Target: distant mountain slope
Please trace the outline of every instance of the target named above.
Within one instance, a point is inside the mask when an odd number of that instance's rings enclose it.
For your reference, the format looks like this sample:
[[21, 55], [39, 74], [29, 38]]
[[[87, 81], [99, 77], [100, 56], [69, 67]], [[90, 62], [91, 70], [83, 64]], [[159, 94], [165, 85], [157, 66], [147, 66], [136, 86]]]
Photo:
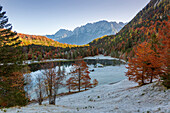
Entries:
[[62, 29], [58, 31], [58, 32], [53, 35], [47, 35], [47, 37], [60, 42], [63, 43], [74, 44], [81, 45], [86, 44], [95, 39], [96, 38], [100, 37], [104, 35], [111, 35], [115, 34], [120, 31], [123, 26], [124, 28], [125, 23], [121, 22], [117, 23], [115, 22], [99, 21], [100, 22], [93, 23], [89, 23], [83, 26], [75, 28], [74, 31], [70, 31]]
[[168, 0], [151, 0], [132, 20], [126, 25], [115, 35], [105, 36], [94, 40], [90, 43], [88, 44], [92, 47], [98, 48], [101, 52], [105, 52], [102, 54], [109, 55], [110, 55], [114, 57], [127, 58], [133, 56], [133, 52], [132, 49], [140, 43], [144, 41], [147, 41], [151, 38], [157, 37], [159, 29], [160, 30], [166, 30], [164, 29], [169, 27], [165, 27], [165, 23], [169, 22], [168, 18], [170, 17], [170, 1]]
[[47, 46], [60, 47], [64, 48], [69, 47], [78, 47], [80, 46], [76, 45], [65, 44], [55, 41], [44, 36], [30, 35], [20, 33], [16, 34], [20, 37], [19, 38], [22, 42], [21, 41], [21, 46], [36, 45]]
[[73, 33], [73, 32], [68, 30], [62, 29], [61, 29], [53, 35], [46, 35], [47, 37], [51, 39], [56, 40], [56, 41], [61, 39], [67, 37], [71, 36]]

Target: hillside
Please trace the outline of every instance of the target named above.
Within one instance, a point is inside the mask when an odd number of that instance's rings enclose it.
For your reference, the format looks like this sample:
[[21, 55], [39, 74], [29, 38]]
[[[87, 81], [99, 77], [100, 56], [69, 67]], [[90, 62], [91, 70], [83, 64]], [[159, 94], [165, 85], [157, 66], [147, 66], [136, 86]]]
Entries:
[[[147, 5], [147, 6], [142, 9], [132, 20], [115, 35], [106, 36], [96, 39], [89, 43], [90, 46], [98, 48], [100, 50], [104, 51], [103, 54], [108, 55], [110, 55], [114, 57], [119, 57], [125, 59], [128, 57], [134, 56], [133, 55], [133, 50], [132, 52], [133, 47], [146, 40], [147, 41], [152, 38], [154, 38], [158, 36], [158, 31], [162, 30], [165, 31], [169, 31], [169, 27], [164, 25], [166, 24], [165, 23], [169, 24], [168, 21], [168, 16], [170, 16], [169, 7], [170, 9], [170, 1], [168, 0], [151, 0]], [[168, 38], [168, 34], [164, 34], [167, 36]]]
[[73, 45], [64, 43], [64, 44], [57, 41], [55, 41], [44, 36], [30, 35], [19, 33], [16, 35], [19, 36], [19, 40], [21, 40], [21, 44], [20, 45], [23, 49], [23, 53], [25, 53], [26, 59], [27, 60], [39, 60], [59, 58], [67, 58], [67, 57], [63, 51], [66, 50], [70, 50], [70, 48], [76, 48], [88, 46], [88, 44], [84, 45]]
[[122, 29], [120, 28], [124, 27], [125, 23], [121, 22], [118, 23], [114, 22], [102, 21], [98, 21], [100, 22], [90, 23], [89, 23], [83, 26], [75, 28], [73, 31], [65, 30], [66, 29], [61, 29], [53, 35], [47, 35], [47, 37], [60, 42], [63, 43], [74, 44], [81, 45], [86, 44], [90, 42], [96, 38], [100, 37], [104, 35], [112, 35], [117, 33]]
[[60, 47], [64, 48], [68, 47], [72, 48], [70, 47], [81, 47], [77, 45], [66, 44], [60, 43], [57, 41], [55, 41], [46, 37], [47, 36], [42, 36], [30, 35], [19, 33], [18, 32], [19, 39], [22, 41], [21, 46], [36, 45], [47, 46]]
[[166, 89], [158, 83], [154, 83], [146, 85], [141, 87], [137, 87], [137, 83], [131, 82], [126, 79], [118, 83], [110, 85], [101, 85], [87, 91], [75, 94], [65, 96], [57, 98], [56, 101], [57, 105], [48, 105], [48, 101], [44, 101], [43, 105], [39, 106], [38, 104], [32, 104], [28, 105], [25, 107], [21, 107], [17, 108], [17, 107], [6, 109], [7, 113], [18, 113], [16, 112], [25, 113], [35, 113], [33, 112], [44, 113], [44, 112], [53, 113], [59, 112], [66, 113], [118, 113], [150, 113], [169, 113], [170, 111], [169, 107], [170, 91]]

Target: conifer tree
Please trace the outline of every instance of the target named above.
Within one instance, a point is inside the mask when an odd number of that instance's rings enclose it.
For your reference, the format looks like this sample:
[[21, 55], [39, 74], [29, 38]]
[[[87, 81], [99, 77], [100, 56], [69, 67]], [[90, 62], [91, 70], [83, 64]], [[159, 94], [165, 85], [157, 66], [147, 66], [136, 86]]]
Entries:
[[129, 80], [135, 81], [141, 85], [143, 85], [150, 82], [151, 84], [153, 79], [158, 79], [160, 74], [162, 73], [161, 70], [161, 68], [162, 64], [161, 59], [155, 51], [151, 49], [152, 45], [149, 43], [146, 42], [146, 41], [141, 44], [135, 49], [135, 54], [134, 58], [129, 59], [129, 63], [127, 68], [128, 70], [128, 72], [126, 74], [127, 77], [129, 77]]
[[74, 77], [70, 77], [66, 82], [66, 87], [69, 91], [70, 94], [71, 90], [75, 90], [77, 88], [75, 87], [76, 85], [74, 78], [75, 79]]
[[170, 16], [168, 16], [168, 21], [163, 21], [161, 25], [163, 26], [164, 25], [163, 29], [160, 29], [160, 27], [158, 33], [158, 37], [160, 44], [161, 45], [156, 47], [158, 48], [156, 48], [159, 54], [160, 54], [159, 56], [161, 60], [161, 61], [163, 64], [161, 68], [161, 69], [163, 73], [160, 74], [163, 80], [164, 87], [165, 85], [168, 88], [170, 88], [170, 73], [169, 75], [170, 70], [169, 72], [170, 66], [169, 64], [170, 60], [169, 62], [170, 57], [169, 56], [170, 40], [170, 32], [169, 34], [170, 29], [170, 25], [169, 20], [170, 22]]
[[75, 63], [74, 65], [73, 63], [73, 68], [71, 72], [72, 77], [67, 81], [68, 87], [68, 89], [72, 89], [74, 90], [78, 89], [80, 93], [81, 89], [81, 88], [85, 88], [86, 89], [90, 87], [92, 86], [90, 85], [92, 85], [90, 81], [91, 79], [89, 75], [90, 72], [88, 71], [88, 67], [86, 63], [87, 62], [85, 62], [80, 58], [82, 57], [78, 57], [76, 62]]
[[83, 87], [81, 88], [85, 88], [86, 91], [88, 89], [86, 88], [91, 88], [92, 86], [90, 79], [91, 81], [91, 79], [89, 75], [90, 72], [87, 70], [86, 69], [84, 73], [86, 74], [83, 75], [83, 79], [82, 83]]
[[25, 96], [24, 87], [24, 78], [22, 73], [21, 72], [22, 66], [23, 68], [22, 62], [23, 64], [23, 57], [22, 52], [18, 46], [20, 43], [21, 42], [17, 39], [20, 38], [15, 35], [18, 33], [14, 32], [11, 32], [12, 28], [11, 24], [8, 23], [8, 19], [6, 15], [5, 17], [6, 12], [2, 11], [2, 6], [0, 6], [0, 90], [0, 106], [3, 107], [7, 107], [19, 105], [25, 105], [27, 100]]

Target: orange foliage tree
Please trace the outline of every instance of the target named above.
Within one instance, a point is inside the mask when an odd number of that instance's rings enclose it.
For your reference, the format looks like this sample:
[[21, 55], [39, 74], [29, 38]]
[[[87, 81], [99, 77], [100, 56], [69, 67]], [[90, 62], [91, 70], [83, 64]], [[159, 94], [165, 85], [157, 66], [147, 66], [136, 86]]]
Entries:
[[161, 61], [163, 65], [162, 64], [162, 69], [161, 69], [163, 73], [162, 72], [161, 76], [163, 80], [163, 84], [167, 87], [170, 88], [170, 76], [169, 71], [170, 67], [169, 64], [170, 60], [169, 62], [170, 57], [169, 56], [170, 40], [170, 21], [169, 23], [170, 19], [170, 16], [168, 16], [168, 21], [164, 21], [161, 23], [161, 27], [162, 25], [163, 27], [161, 30], [160, 27], [157, 35], [158, 40], [160, 43], [160, 45], [156, 47], [157, 50], [159, 54], [161, 59], [162, 59]]
[[130, 78], [128, 79], [134, 81], [141, 85], [145, 84], [149, 82], [151, 83], [153, 79], [158, 79], [161, 72], [160, 68], [162, 67], [162, 63], [158, 53], [151, 49], [152, 44], [146, 42], [146, 41], [141, 44], [139, 44], [134, 51], [135, 56], [134, 57], [134, 58], [129, 59], [129, 63], [127, 69], [128, 69], [128, 73], [127, 71], [126, 76]]
[[69, 91], [70, 94], [71, 90], [76, 90], [76, 86], [75, 88], [76, 84], [76, 81], [75, 83], [74, 77], [70, 77], [66, 82], [66, 86]]
[[85, 88], [85, 91], [88, 87], [89, 89], [92, 85], [90, 81], [91, 79], [89, 75], [90, 72], [88, 71], [88, 67], [86, 63], [79, 57], [75, 63], [74, 65], [73, 63], [73, 68], [71, 72], [72, 77], [71, 78], [67, 80], [67, 86], [70, 92], [70, 88], [71, 89], [75, 90], [78, 89], [80, 93], [81, 88]]
[[89, 75], [90, 72], [87, 70], [85, 70], [85, 74], [83, 75], [82, 88], [85, 88], [86, 91], [88, 87], [89, 88], [92, 87], [91, 80], [90, 82], [91, 79]]

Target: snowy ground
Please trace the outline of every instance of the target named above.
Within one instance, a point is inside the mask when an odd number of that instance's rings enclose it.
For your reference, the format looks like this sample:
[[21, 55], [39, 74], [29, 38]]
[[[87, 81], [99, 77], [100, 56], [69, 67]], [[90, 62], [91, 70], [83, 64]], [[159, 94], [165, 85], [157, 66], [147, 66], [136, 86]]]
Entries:
[[150, 84], [140, 87], [134, 87], [138, 85], [137, 84], [133, 82], [131, 82], [126, 79], [118, 83], [110, 85], [101, 85], [87, 91], [62, 97], [56, 99], [56, 105], [48, 105], [48, 101], [43, 102], [43, 105], [39, 106], [38, 104], [31, 104], [25, 107], [17, 108], [11, 108], [7, 109], [7, 113], [14, 113], [18, 112], [23, 113], [144, 113], [170, 113], [170, 90], [166, 90], [165, 88], [160, 85], [155, 85], [158, 83], [154, 83]]
[[102, 68], [94, 68], [93, 64], [92, 66], [91, 64], [89, 67], [89, 71], [90, 70], [94, 69], [94, 72], [90, 72], [90, 77], [93, 79], [91, 80], [96, 79], [97, 79], [99, 83], [99, 85], [101, 85], [113, 83], [120, 81], [127, 78], [125, 75], [125, 73], [127, 70], [125, 66], [127, 65], [112, 66], [106, 66]]

